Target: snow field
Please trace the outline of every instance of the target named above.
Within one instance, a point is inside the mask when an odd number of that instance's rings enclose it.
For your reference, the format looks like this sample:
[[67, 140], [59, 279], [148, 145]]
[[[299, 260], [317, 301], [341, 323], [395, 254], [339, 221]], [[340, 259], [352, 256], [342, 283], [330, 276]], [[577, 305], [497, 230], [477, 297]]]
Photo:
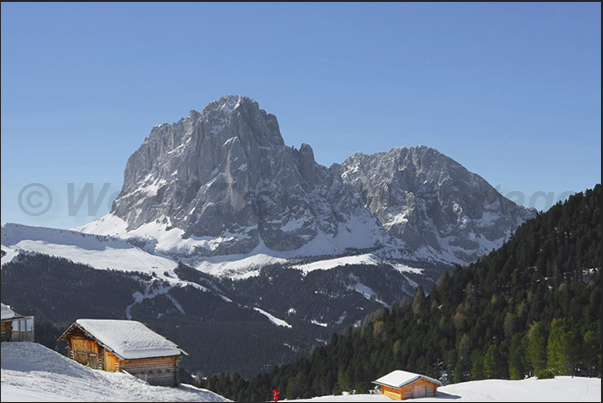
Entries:
[[[230, 401], [210, 391], [183, 384], [176, 388], [151, 386], [129, 375], [122, 373], [110, 373], [85, 367], [37, 343], [21, 342], [2, 342], [1, 402], [18, 401], [41, 401], [52, 402], [75, 401]], [[552, 379], [539, 380], [535, 378], [515, 381], [507, 380], [486, 380], [467, 382], [440, 387], [435, 397], [414, 398], [412, 402], [446, 402], [450, 401], [465, 402], [601, 402], [601, 379], [563, 376]], [[295, 400], [297, 402], [390, 402], [393, 401], [384, 395], [361, 394], [350, 395], [327, 396]]]
[[30, 401], [59, 402], [76, 401], [196, 401], [209, 402], [230, 401], [210, 391], [183, 384], [176, 388], [152, 386], [130, 375], [123, 373], [110, 373], [83, 366], [37, 343], [25, 342], [2, 342], [1, 347], [1, 402]]
[[[411, 402], [551, 402], [601, 402], [601, 378], [586, 378], [562, 376], [554, 379], [541, 379], [533, 378], [522, 380], [485, 380], [466, 382], [439, 387], [435, 397], [412, 398]], [[393, 402], [393, 400], [381, 394], [375, 395], [367, 394], [351, 395], [325, 396], [308, 399], [292, 400], [298, 402]]]

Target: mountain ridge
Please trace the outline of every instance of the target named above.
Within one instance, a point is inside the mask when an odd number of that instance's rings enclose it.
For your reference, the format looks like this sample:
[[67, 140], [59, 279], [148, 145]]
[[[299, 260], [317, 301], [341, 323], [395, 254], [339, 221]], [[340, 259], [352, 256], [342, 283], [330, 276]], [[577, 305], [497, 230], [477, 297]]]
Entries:
[[[254, 254], [263, 249], [303, 256], [326, 254], [340, 255], [350, 248], [379, 250], [382, 258], [413, 261], [431, 261], [437, 264], [469, 263], [488, 251], [501, 245], [515, 226], [536, 215], [534, 210], [518, 206], [501, 195], [481, 177], [468, 171], [454, 160], [429, 147], [402, 147], [370, 155], [359, 153], [328, 168], [315, 162], [312, 147], [304, 142], [299, 149], [285, 145], [276, 117], [260, 108], [257, 102], [246, 96], [227, 95], [207, 105], [201, 113], [192, 110], [188, 116], [170, 125], [165, 123], [154, 127], [139, 149], [129, 158], [124, 174], [124, 185], [108, 216], [75, 229], [85, 232], [100, 233], [107, 230], [100, 223], [114, 216], [123, 220], [127, 226], [117, 225], [117, 233], [127, 236], [145, 232], [145, 237], [153, 238], [152, 233], [140, 229], [157, 223], [165, 233], [177, 227], [182, 233], [172, 235], [191, 247], [170, 249], [157, 244], [157, 251], [179, 258], [194, 258], [189, 263], [195, 265], [202, 259], [220, 256]], [[321, 245], [315, 252], [310, 243]]]
[[[151, 134], [129, 160], [124, 173], [124, 185], [110, 212], [128, 223], [127, 230], [134, 230], [145, 224], [159, 220], [166, 228], [177, 227], [183, 229], [182, 238], [205, 238], [209, 241], [234, 233], [236, 237], [198, 244], [194, 255], [203, 256], [249, 253], [262, 242], [275, 251], [288, 251], [298, 249], [310, 240], [322, 233], [334, 238], [339, 230], [338, 226], [359, 206], [343, 186], [328, 175], [327, 169], [315, 163], [311, 147], [304, 145], [298, 150], [285, 145], [280, 133], [276, 117], [261, 110], [256, 102], [247, 97], [225, 96], [221, 100], [210, 103], [201, 114], [194, 112], [172, 125], [164, 124], [153, 128]], [[378, 226], [370, 222], [365, 226], [368, 233], [379, 232]], [[327, 193], [333, 197], [329, 202], [326, 197]], [[362, 247], [372, 246], [369, 240]], [[339, 208], [336, 204], [345, 205], [346, 209]], [[368, 215], [361, 211], [357, 216]], [[363, 221], [370, 221], [368, 216]]]

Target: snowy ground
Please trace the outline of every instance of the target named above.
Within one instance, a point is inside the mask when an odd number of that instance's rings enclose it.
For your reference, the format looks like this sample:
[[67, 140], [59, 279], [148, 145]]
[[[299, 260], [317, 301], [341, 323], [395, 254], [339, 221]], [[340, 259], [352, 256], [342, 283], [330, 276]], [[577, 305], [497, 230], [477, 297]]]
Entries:
[[[124, 373], [110, 373], [85, 367], [39, 344], [25, 342], [19, 343], [3, 342], [1, 353], [1, 401], [45, 401], [56, 402], [79, 401], [229, 401], [215, 393], [184, 384], [176, 388], [152, 386]], [[488, 380], [468, 382], [440, 387], [436, 397], [416, 398], [413, 402], [455, 401], [462, 402], [526, 402], [535, 401], [558, 402], [601, 402], [601, 378], [584, 378], [558, 377], [554, 379], [540, 380], [533, 378], [519, 381], [499, 380]], [[296, 402], [393, 402], [384, 395], [366, 395], [326, 396], [303, 400], [294, 400]]]
[[153, 386], [124, 373], [110, 373], [85, 367], [37, 343], [23, 342], [2, 342], [1, 347], [1, 401], [45, 401], [63, 402], [74, 401], [200, 401], [211, 402], [228, 400], [212, 392], [184, 384], [176, 388]]
[[[459, 402], [601, 402], [601, 378], [556, 377], [555, 379], [546, 379], [540, 380], [533, 378], [518, 381], [504, 380], [487, 380], [467, 382], [439, 387], [435, 397], [413, 398], [411, 402], [448, 402], [452, 401]], [[393, 400], [383, 395], [370, 395], [326, 396], [303, 400], [293, 400], [297, 402], [393, 402]]]

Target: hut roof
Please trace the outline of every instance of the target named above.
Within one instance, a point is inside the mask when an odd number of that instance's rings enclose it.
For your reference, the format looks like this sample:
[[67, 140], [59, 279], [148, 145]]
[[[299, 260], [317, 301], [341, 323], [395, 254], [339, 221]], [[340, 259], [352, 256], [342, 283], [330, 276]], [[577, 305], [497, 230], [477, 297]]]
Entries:
[[78, 319], [58, 340], [64, 340], [69, 333], [75, 328], [79, 328], [100, 344], [111, 351], [121, 359], [135, 359], [174, 356], [178, 356], [187, 353], [174, 343], [150, 329], [140, 322], [128, 320], [108, 320], [86, 319]]
[[433, 378], [423, 375], [405, 371], [400, 370], [396, 370], [372, 382], [373, 383], [392, 387], [398, 389], [419, 379], [422, 378], [430, 382], [437, 384], [438, 386], [442, 386], [441, 382]]
[[2, 303], [0, 303], [1, 305], [1, 320], [6, 320], [15, 318], [17, 316], [13, 310], [9, 306]]

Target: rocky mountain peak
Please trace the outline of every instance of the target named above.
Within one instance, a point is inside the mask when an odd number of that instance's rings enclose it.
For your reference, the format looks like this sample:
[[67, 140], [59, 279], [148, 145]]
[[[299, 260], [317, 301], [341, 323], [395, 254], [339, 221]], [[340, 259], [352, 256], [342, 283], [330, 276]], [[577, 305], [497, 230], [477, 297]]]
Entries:
[[249, 107], [249, 106], [257, 108], [259, 111], [259, 106], [257, 102], [250, 98], [246, 96], [234, 95], [225, 95], [218, 100], [210, 102], [203, 110], [203, 113], [208, 113], [215, 112], [227, 114], [233, 113], [237, 108], [244, 104]]
[[[323, 244], [339, 251], [349, 246], [372, 246], [375, 241], [371, 236], [361, 241], [351, 241], [344, 245], [334, 240], [340, 229], [361, 206], [337, 176], [315, 162], [312, 148], [305, 143], [297, 150], [284, 144], [276, 117], [260, 109], [257, 102], [247, 97], [228, 95], [208, 104], [201, 113], [192, 110], [188, 116], [175, 123], [155, 126], [149, 136], [128, 161], [124, 176], [124, 186], [113, 207], [112, 214], [124, 220], [130, 232], [153, 222], [180, 229], [184, 238], [200, 240], [187, 253], [210, 255], [250, 252], [262, 244], [275, 251], [297, 250], [319, 236], [331, 239]], [[368, 212], [360, 212], [367, 234], [378, 232], [380, 227]]]
[[535, 214], [503, 197], [480, 176], [470, 172], [454, 160], [427, 146], [402, 147], [370, 155], [359, 153], [328, 169], [316, 163], [312, 148], [304, 142], [299, 149], [285, 145], [275, 116], [266, 112], [251, 98], [235, 95], [227, 95], [207, 105], [201, 113], [192, 110], [187, 117], [174, 123], [155, 126], [138, 150], [129, 159], [125, 170], [123, 188], [110, 214], [124, 221], [128, 233], [145, 233], [154, 238], [157, 231], [178, 231], [179, 247], [169, 247], [170, 253], [189, 256], [205, 256], [258, 253], [261, 249], [303, 255], [339, 254], [350, 248], [365, 249], [380, 245], [393, 257], [418, 260], [433, 259], [442, 262], [466, 263], [501, 245], [513, 229]]
[[498, 246], [508, 237], [511, 231], [528, 218], [535, 216], [535, 212], [517, 205], [500, 194], [480, 176], [470, 172], [456, 161], [430, 147], [419, 146], [408, 148], [402, 147], [371, 155], [358, 153], [344, 161], [339, 170], [343, 182], [353, 187], [357, 195], [368, 209], [379, 217], [380, 221], [390, 234], [403, 241], [406, 247], [416, 251], [421, 249], [447, 254], [450, 260], [469, 262]]

